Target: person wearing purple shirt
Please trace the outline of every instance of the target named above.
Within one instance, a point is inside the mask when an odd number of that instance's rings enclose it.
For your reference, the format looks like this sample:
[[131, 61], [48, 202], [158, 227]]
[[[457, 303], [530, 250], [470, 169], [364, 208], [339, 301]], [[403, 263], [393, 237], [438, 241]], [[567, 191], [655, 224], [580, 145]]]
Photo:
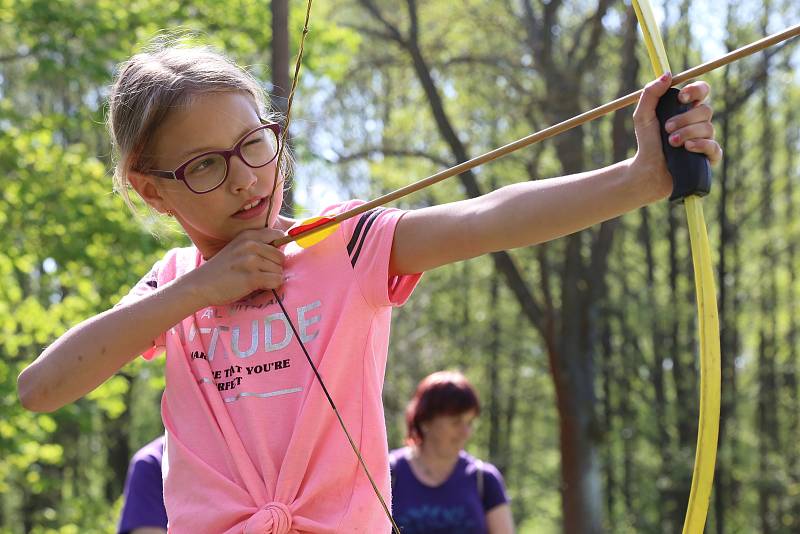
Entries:
[[124, 490], [124, 502], [117, 532], [121, 534], [165, 534], [167, 530], [167, 517], [163, 497], [163, 489], [161, 465], [164, 447], [164, 436], [162, 435], [140, 449], [133, 457], [129, 465]]
[[479, 400], [473, 387], [461, 373], [446, 371], [432, 374], [421, 381], [406, 411], [407, 439], [408, 446], [391, 452], [390, 457], [393, 517], [404, 534], [510, 534], [515, 531], [502, 476], [495, 466], [472, 457], [463, 450], [472, 433], [472, 425], [480, 410]]

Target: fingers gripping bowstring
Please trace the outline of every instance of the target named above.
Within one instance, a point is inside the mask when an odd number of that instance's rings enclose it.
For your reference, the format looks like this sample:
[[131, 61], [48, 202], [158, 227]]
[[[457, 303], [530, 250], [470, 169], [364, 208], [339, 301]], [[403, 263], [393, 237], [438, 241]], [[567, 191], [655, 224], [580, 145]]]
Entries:
[[[368, 469], [362, 455], [350, 434], [320, 374], [276, 290], [272, 289], [272, 294], [281, 309], [311, 368], [348, 441], [367, 477], [385, 513], [391, 524], [395, 534], [401, 534], [398, 526], [394, 520], [387, 504], [380, 492], [374, 479]], [[309, 31], [308, 27], [313, 0], [308, 0], [303, 28], [297, 57], [294, 70], [294, 74], [287, 105], [286, 117], [279, 145], [274, 180], [267, 213], [266, 226], [269, 226], [275, 193], [280, 176], [281, 163], [285, 148], [291, 117], [292, 105], [301, 67], [305, 38]]]

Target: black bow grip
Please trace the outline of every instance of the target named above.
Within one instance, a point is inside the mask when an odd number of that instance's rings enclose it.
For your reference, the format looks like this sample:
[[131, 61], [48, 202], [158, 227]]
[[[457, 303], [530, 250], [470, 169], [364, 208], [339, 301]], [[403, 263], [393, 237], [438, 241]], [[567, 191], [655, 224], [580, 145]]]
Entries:
[[678, 99], [678, 89], [670, 88], [666, 94], [661, 97], [656, 108], [656, 112], [660, 125], [662, 145], [668, 169], [673, 179], [673, 190], [669, 200], [678, 201], [692, 195], [703, 196], [709, 193], [711, 185], [711, 171], [709, 161], [705, 155], [688, 151], [683, 147], [674, 147], [669, 144], [669, 136], [664, 127], [667, 120], [674, 116], [690, 109], [691, 105], [680, 103]]

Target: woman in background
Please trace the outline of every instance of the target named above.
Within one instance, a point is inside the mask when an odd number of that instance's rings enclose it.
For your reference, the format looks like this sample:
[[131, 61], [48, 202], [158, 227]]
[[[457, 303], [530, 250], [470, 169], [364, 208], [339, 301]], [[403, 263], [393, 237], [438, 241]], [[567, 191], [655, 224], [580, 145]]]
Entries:
[[431, 374], [421, 381], [406, 410], [407, 440], [408, 446], [391, 452], [390, 458], [393, 500], [393, 515], [404, 534], [442, 534], [449, 533], [478, 534], [508, 534], [514, 531], [512, 516], [502, 477], [496, 467], [471, 456], [463, 450], [473, 431], [473, 424], [480, 412], [480, 404], [476, 391], [460, 372], [444, 371]]
[[165, 436], [161, 435], [137, 451], [129, 463], [124, 490], [124, 502], [116, 534], [167, 534], [167, 516], [163, 496], [162, 469], [162, 461], [164, 450]]

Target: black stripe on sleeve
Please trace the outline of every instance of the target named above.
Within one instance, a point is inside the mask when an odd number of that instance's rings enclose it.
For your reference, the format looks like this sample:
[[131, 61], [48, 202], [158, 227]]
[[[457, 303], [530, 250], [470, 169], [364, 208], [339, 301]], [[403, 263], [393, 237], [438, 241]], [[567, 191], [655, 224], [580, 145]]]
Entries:
[[351, 258], [351, 265], [354, 267], [360, 254], [360, 252], [370, 229], [379, 214], [385, 210], [381, 209], [376, 209], [370, 216], [365, 228], [363, 232], [357, 249], [354, 254]]
[[357, 242], [362, 228], [364, 224], [369, 217], [375, 210], [374, 209], [364, 213], [360, 218], [355, 228], [352, 236], [350, 241], [347, 246], [348, 255], [352, 254], [354, 248]]

